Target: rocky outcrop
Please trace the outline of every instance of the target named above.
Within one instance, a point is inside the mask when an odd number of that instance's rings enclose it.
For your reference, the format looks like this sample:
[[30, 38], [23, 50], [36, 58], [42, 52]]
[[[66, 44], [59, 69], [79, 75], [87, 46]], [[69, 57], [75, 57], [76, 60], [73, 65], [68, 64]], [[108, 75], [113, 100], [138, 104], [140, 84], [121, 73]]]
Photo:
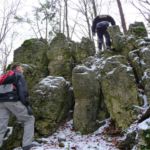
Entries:
[[62, 76], [66, 79], [71, 80], [72, 72], [72, 71], [75, 66], [76, 65], [82, 62], [87, 57], [95, 54], [94, 43], [88, 39], [84, 38], [82, 39], [81, 43], [76, 43], [65, 37], [63, 34], [59, 33], [52, 41], [50, 45], [50, 49], [48, 50], [47, 55], [49, 62], [48, 68], [49, 72], [49, 75], [56, 76]]
[[136, 119], [137, 115], [134, 111], [134, 105], [138, 105], [140, 104], [138, 100], [138, 91], [135, 80], [134, 74], [132, 69], [127, 63], [127, 62], [123, 56], [114, 56], [112, 57], [108, 57], [105, 61], [105, 63], [101, 72], [102, 80], [101, 78], [102, 89], [104, 97], [104, 100], [111, 117], [116, 122], [117, 126], [122, 128], [123, 129], [127, 128], [132, 122]]
[[61, 122], [62, 121], [67, 117], [69, 110], [71, 110], [73, 106], [73, 95], [72, 90], [69, 83], [62, 77], [57, 77], [49, 76], [43, 79], [34, 87], [31, 99], [32, 104], [35, 117], [36, 117], [36, 125], [35, 123], [36, 134], [42, 136], [49, 135], [54, 132]]
[[74, 51], [75, 45], [75, 43], [69, 40], [62, 34], [58, 34], [52, 41], [50, 45], [50, 48], [47, 52], [47, 56], [49, 61], [48, 67], [49, 73], [49, 75], [56, 76], [62, 76], [66, 78], [66, 79], [70, 79], [72, 72], [72, 70], [75, 65], [75, 61], [72, 54], [72, 51]]
[[48, 61], [46, 54], [46, 53], [48, 49], [48, 43], [45, 41], [41, 39], [31, 39], [24, 41], [24, 43], [20, 46], [22, 47], [20, 47], [14, 51], [14, 62], [20, 62], [26, 64], [31, 64], [35, 66], [36, 66], [39, 71], [40, 75], [44, 75], [43, 76], [47, 75], [48, 71], [47, 69]]
[[142, 23], [136, 23], [130, 26], [127, 36], [122, 34], [118, 26], [109, 27], [109, 32], [112, 39], [112, 46], [115, 51], [107, 51], [101, 52], [95, 55], [95, 51], [93, 42], [86, 38], [82, 39], [81, 43], [76, 43], [66, 38], [63, 34], [59, 34], [54, 38], [50, 44], [50, 47], [42, 40], [33, 39], [25, 41], [23, 45], [18, 49], [16, 51], [14, 60], [23, 63], [25, 68], [25, 73], [29, 86], [31, 89], [31, 101], [36, 119], [36, 137], [48, 135], [55, 131], [61, 122], [65, 119], [68, 114], [70, 109], [74, 106], [74, 111], [73, 118], [75, 130], [77, 130], [84, 134], [92, 132], [100, 126], [99, 122], [109, 117], [115, 122], [115, 125], [121, 129], [126, 129], [136, 120], [138, 115], [137, 113], [146, 108], [147, 108], [150, 102], [150, 63], [149, 59], [150, 55], [150, 39], [145, 37], [147, 34]]
[[134, 70], [134, 71], [136, 78], [137, 82], [144, 92], [146, 94], [148, 102], [145, 102], [145, 104], [142, 104], [146, 106], [149, 102], [150, 104], [150, 85], [149, 78], [150, 80], [149, 73], [150, 63], [149, 59], [150, 55], [150, 43], [148, 39], [146, 38], [138, 40], [137, 39], [138, 49], [135, 50], [130, 52], [129, 55], [129, 59]]
[[[74, 120], [75, 126], [82, 132], [84, 125], [83, 121], [82, 113], [92, 117], [94, 120], [90, 121], [93, 123], [86, 124], [87, 129], [89, 133], [88, 127], [95, 123], [96, 125], [97, 113], [91, 112], [93, 111], [86, 112], [89, 105], [90, 106], [89, 110], [93, 109], [98, 112], [100, 109], [100, 104], [105, 104], [107, 109], [104, 109], [105, 107], [102, 108], [105, 113], [105, 118], [108, 110], [111, 118], [115, 120], [117, 126], [123, 129], [127, 127], [135, 120], [137, 115], [134, 111], [134, 105], [139, 105], [138, 95], [138, 91], [132, 68], [128, 64], [127, 60], [123, 55], [119, 55], [109, 56], [114, 53], [103, 52], [105, 53], [99, 58], [91, 57], [85, 61], [85, 67], [79, 66], [74, 69], [73, 77], [73, 82], [72, 82], [74, 89], [75, 101]], [[97, 104], [94, 108], [91, 104]], [[81, 115], [76, 115], [78, 111]], [[95, 107], [98, 105], [99, 103], [99, 107]], [[86, 109], [81, 108], [85, 107]], [[99, 118], [100, 120], [103, 118]]]
[[147, 37], [147, 32], [145, 27], [143, 23], [141, 22], [135, 22], [135, 23], [130, 25], [129, 28], [128, 33], [129, 34], [125, 35], [120, 31], [119, 26], [115, 26], [109, 27], [108, 31], [109, 31], [111, 39], [112, 39], [112, 46], [114, 49], [114, 51], [125, 56], [128, 56], [128, 53], [132, 50], [134, 50], [138, 48], [138, 46], [137, 39], [141, 39], [142, 38]]
[[[83, 66], [78, 66], [74, 68], [73, 73], [72, 81], [74, 94], [75, 94], [75, 98], [74, 115], [74, 123], [75, 129], [80, 131], [85, 134], [91, 132], [95, 131], [98, 126], [97, 127], [96, 120], [98, 119], [98, 115], [100, 110], [101, 103], [100, 96], [102, 95], [101, 90], [101, 88], [97, 77], [95, 72], [91, 69], [87, 67]], [[107, 111], [102, 108], [101, 111], [101, 120], [106, 118], [106, 113]], [[102, 111], [104, 115], [105, 113], [105, 116], [102, 116]]]
[[[25, 70], [24, 74], [27, 81], [30, 93], [30, 102], [32, 106], [34, 115], [36, 119], [35, 129], [36, 129], [35, 137], [47, 136], [55, 131], [61, 122], [66, 119], [68, 115], [70, 115], [69, 111], [73, 109], [74, 102], [73, 93], [70, 82], [66, 81], [63, 77], [70, 80], [73, 68], [77, 63], [81, 63], [83, 59], [90, 55], [94, 55], [94, 50], [92, 42], [90, 44], [90, 40], [83, 38], [81, 44], [73, 42], [69, 40], [62, 34], [58, 34], [56, 38], [55, 37], [49, 47], [45, 41], [41, 39], [33, 39], [27, 40], [23, 43], [21, 47], [14, 51], [14, 62], [20, 62], [24, 66]], [[12, 150], [13, 148], [21, 145], [22, 133], [22, 129], [20, 125], [13, 119], [12, 120], [9, 125], [14, 127], [14, 132], [6, 142], [5, 141], [4, 148], [7, 147], [7, 150]], [[49, 74], [56, 75], [52, 76], [45, 77]], [[81, 55], [77, 54], [81, 51]], [[61, 77], [58, 76], [60, 72]], [[56, 63], [58, 65], [52, 65]]]
[[[145, 104], [143, 96], [140, 100], [139, 97], [139, 82], [142, 77], [143, 79], [143, 73], [142, 69], [139, 65], [140, 60], [136, 58], [141, 54], [139, 53], [137, 54], [135, 49], [139, 48], [139, 43], [137, 39], [140, 39], [141, 35], [140, 34], [123, 35], [120, 31], [119, 26], [114, 26], [108, 29], [112, 39], [112, 45], [114, 48], [114, 52], [108, 52], [104, 50], [104, 52], [99, 54], [97, 58], [95, 57], [90, 57], [83, 62], [83, 65], [75, 67], [73, 72], [72, 79], [72, 83], [74, 88], [75, 100], [74, 117], [74, 121], [75, 127], [79, 130], [84, 133], [85, 126], [87, 127], [85, 132], [90, 132], [90, 127], [96, 124], [97, 113], [93, 113], [92, 108], [89, 108], [89, 110], [92, 110], [87, 113], [87, 108], [91, 102], [99, 104], [101, 103], [105, 104], [107, 109], [104, 109], [105, 111], [108, 110], [110, 116], [116, 123], [117, 127], [124, 129], [126, 128], [137, 119], [137, 113], [134, 108]], [[76, 112], [80, 112], [80, 114], [88, 114], [88, 116], [93, 116], [93, 121], [88, 120], [84, 120], [82, 115], [80, 115]], [[95, 88], [95, 93], [99, 87], [100, 92], [96, 94], [92, 98], [86, 98], [94, 93], [91, 88], [87, 87], [91, 87]], [[99, 102], [93, 100], [97, 97], [99, 97]], [[140, 24], [135, 25], [139, 30], [138, 26], [142, 25]], [[97, 106], [95, 110], [100, 110]], [[98, 81], [95, 84], [95, 78]], [[129, 29], [134, 28], [132, 25]], [[96, 76], [89, 77], [94, 74]], [[93, 122], [88, 124], [87, 122]], [[82, 91], [89, 91], [85, 92]], [[87, 100], [90, 99], [91, 101]], [[85, 109], [81, 108], [84, 107]]]
[[82, 64], [84, 60], [85, 59], [89, 57], [90, 56], [94, 56], [95, 54], [95, 49], [94, 42], [87, 38], [85, 38], [83, 37], [80, 43], [76, 43], [76, 47], [74, 52], [73, 53], [76, 64]]
[[147, 32], [146, 28], [143, 22], [136, 22], [134, 23], [129, 25], [128, 35], [133, 35], [136, 39], [141, 38], [147, 37], [148, 33], [147, 35]]

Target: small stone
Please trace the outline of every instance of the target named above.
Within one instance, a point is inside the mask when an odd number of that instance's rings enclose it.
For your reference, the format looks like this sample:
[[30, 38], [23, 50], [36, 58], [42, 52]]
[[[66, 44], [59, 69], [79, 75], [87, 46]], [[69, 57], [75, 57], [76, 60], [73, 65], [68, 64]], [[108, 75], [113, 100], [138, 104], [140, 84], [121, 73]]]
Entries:
[[64, 143], [59, 143], [59, 147], [65, 147]]

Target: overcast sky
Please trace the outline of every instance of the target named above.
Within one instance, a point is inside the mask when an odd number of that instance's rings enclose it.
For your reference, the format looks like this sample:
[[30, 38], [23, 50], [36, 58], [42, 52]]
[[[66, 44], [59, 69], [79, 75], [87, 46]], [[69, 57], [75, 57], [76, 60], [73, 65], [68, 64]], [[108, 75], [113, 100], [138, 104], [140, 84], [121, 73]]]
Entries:
[[[127, 25], [127, 27], [130, 23], [134, 23], [136, 21], [144, 21], [144, 19], [140, 14], [138, 10], [134, 8], [130, 3], [130, 5], [125, 2], [128, 0], [121, 0], [123, 7], [125, 17]], [[102, 9], [101, 7], [100, 13], [103, 14], [110, 14], [116, 20], [116, 24], [120, 26], [120, 17], [117, 5], [117, 3], [115, 2], [112, 3], [110, 9], [108, 2], [111, 0], [103, 0]], [[18, 31], [19, 31], [19, 38], [17, 39], [16, 40], [14, 47], [14, 49], [18, 48], [23, 42], [24, 40], [29, 39], [33, 37], [33, 33], [32, 35], [28, 25], [26, 24], [20, 24], [22, 25], [18, 25], [18, 27], [14, 29]], [[38, 6], [38, 2], [39, 0], [23, 0], [22, 3], [18, 13], [20, 16], [23, 15], [30, 15], [33, 9], [33, 7]], [[69, 12], [69, 20], [70, 22], [73, 20], [71, 20], [74, 14], [75, 16], [75, 12], [74, 11], [70, 9]], [[5, 0], [1, 0], [1, 4], [0, 9], [3, 5], [2, 4], [7, 1]], [[74, 36], [73, 40], [78, 41], [78, 37], [77, 37]], [[12, 56], [11, 55], [10, 60], [12, 60]], [[74, 2], [77, 0], [73, 0]], [[44, 1], [45, 0], [40, 0], [42, 1]], [[82, 36], [81, 34], [80, 38]]]
[[[121, 0], [123, 7], [125, 17], [127, 25], [128, 26], [130, 24], [135, 22], [136, 21], [144, 21], [144, 19], [141, 15], [137, 9], [130, 4], [126, 3], [127, 0]], [[120, 21], [120, 17], [117, 5], [117, 2], [114, 1], [111, 5], [110, 9], [109, 7], [109, 3], [107, 3], [111, 0], [103, 0], [102, 7], [100, 11], [101, 14], [110, 14], [115, 19], [117, 24], [119, 25], [121, 24]], [[32, 7], [37, 6], [38, 6], [38, 1], [40, 0], [26, 0], [24, 1], [23, 2], [23, 6], [20, 13], [23, 14], [25, 14], [27, 11], [28, 15], [29, 15], [32, 10]], [[73, 16], [73, 14], [74, 16], [76, 12], [74, 12], [74, 11], [70, 9], [69, 12], [69, 20], [71, 23]], [[41, 0], [39, 1], [43, 1], [45, 0]], [[72, 0], [75, 1], [77, 0]]]

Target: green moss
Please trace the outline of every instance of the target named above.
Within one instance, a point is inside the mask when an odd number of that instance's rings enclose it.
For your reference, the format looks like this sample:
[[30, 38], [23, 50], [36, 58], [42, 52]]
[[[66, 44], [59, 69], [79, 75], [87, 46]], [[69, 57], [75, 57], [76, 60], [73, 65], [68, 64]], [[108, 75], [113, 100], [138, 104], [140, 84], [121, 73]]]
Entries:
[[132, 32], [130, 33], [133, 33], [137, 35], [145, 36], [147, 33], [145, 29], [145, 28], [139, 26], [139, 27], [134, 28]]
[[128, 32], [129, 36], [131, 34], [135, 36], [136, 38], [140, 38], [148, 36], [147, 35], [147, 31], [143, 22], [135, 22], [134, 24], [130, 24]]
[[148, 148], [150, 148], [150, 129], [148, 130], [147, 130], [143, 132], [143, 136]]
[[24, 41], [25, 42], [21, 45], [24, 47], [30, 47], [31, 46], [33, 42], [32, 43], [32, 39], [28, 40]]

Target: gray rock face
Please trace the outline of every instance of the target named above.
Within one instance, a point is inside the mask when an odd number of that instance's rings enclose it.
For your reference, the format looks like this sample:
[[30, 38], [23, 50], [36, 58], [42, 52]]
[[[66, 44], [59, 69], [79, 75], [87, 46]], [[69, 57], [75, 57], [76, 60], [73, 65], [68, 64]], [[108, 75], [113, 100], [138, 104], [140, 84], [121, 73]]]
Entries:
[[117, 52], [121, 52], [120, 53], [122, 52], [124, 47], [126, 43], [126, 41], [125, 37], [121, 32], [119, 26], [111, 26], [111, 28], [110, 26], [108, 30], [110, 35], [110, 36], [112, 40], [112, 45], [114, 49], [115, 47], [115, 51]]
[[137, 38], [142, 38], [147, 37], [147, 31], [143, 22], [135, 22], [134, 24], [130, 24], [128, 32], [129, 35], [133, 35]]
[[121, 31], [120, 33], [120, 29], [119, 26], [112, 26], [110, 27], [109, 27], [108, 31], [109, 31], [111, 39], [112, 39], [112, 47], [114, 48], [114, 52], [116, 52], [116, 54], [121, 54], [125, 56], [127, 56], [130, 51], [137, 48], [136, 40], [135, 36], [131, 34], [129, 35], [124, 35]]
[[[133, 110], [134, 105], [139, 105], [138, 95], [138, 91], [135, 80], [134, 75], [132, 68], [128, 65], [127, 60], [124, 56], [118, 55], [110, 56], [104, 53], [101, 58], [90, 58], [85, 61], [85, 67], [81, 66], [74, 69], [73, 76], [73, 84], [75, 99], [74, 121], [75, 127], [83, 133], [83, 128], [86, 124], [87, 133], [91, 131], [87, 129], [94, 123], [96, 124], [96, 117], [97, 112], [93, 113], [92, 108], [98, 112], [100, 107], [95, 107], [99, 104], [106, 104], [106, 109], [103, 109], [106, 115], [107, 110], [107, 108], [111, 118], [115, 120], [117, 126], [124, 129], [130, 125], [136, 118], [136, 114]], [[86, 117], [86, 113], [88, 116], [88, 121], [83, 119], [87, 118]], [[85, 111], [89, 105], [89, 112]], [[93, 120], [91, 121], [89, 116], [92, 116]], [[92, 106], [92, 104], [95, 105], [96, 106]], [[83, 112], [83, 116], [81, 115]]]
[[89, 39], [83, 38], [81, 42], [82, 43], [76, 43], [68, 39], [62, 34], [58, 34], [52, 41], [50, 45], [50, 49], [47, 53], [48, 59], [49, 59], [49, 63], [48, 68], [50, 76], [51, 75], [61, 76], [65, 77], [65, 79], [71, 80], [72, 73], [72, 69], [74, 68], [76, 64], [81, 63], [83, 59], [87, 58], [88, 56], [96, 54], [95, 53], [94, 44]]
[[66, 78], [66, 79], [70, 79], [71, 78], [72, 70], [75, 64], [75, 61], [72, 54], [72, 51], [74, 51], [75, 45], [75, 43], [69, 40], [62, 34], [58, 34], [52, 41], [50, 45], [50, 49], [47, 53], [47, 55], [49, 62], [48, 68], [49, 72], [49, 75], [58, 76], [62, 76]]
[[67, 116], [69, 112], [73, 105], [73, 98], [72, 91], [68, 82], [62, 77], [58, 77], [48, 76], [39, 82], [39, 84], [34, 87], [36, 88], [34, 88], [31, 100], [33, 106], [33, 110], [36, 118], [36, 124], [35, 126], [37, 134], [42, 135], [48, 135], [55, 131], [61, 121], [63, 121]]
[[22, 47], [20, 47], [14, 51], [14, 62], [19, 62], [25, 64], [30, 64], [35, 66], [37, 71], [37, 75], [38, 73], [40, 77], [41, 75], [42, 77], [47, 75], [48, 73], [47, 67], [48, 63], [48, 59], [47, 58], [46, 53], [48, 49], [48, 45], [45, 41], [41, 39], [42, 40], [36, 39], [28, 39], [30, 40], [26, 40], [21, 46]]
[[144, 94], [146, 94], [148, 102], [145, 102], [145, 104], [142, 104], [146, 106], [149, 102], [150, 104], [150, 82], [149, 77], [150, 79], [149, 73], [150, 63], [149, 59], [150, 55], [150, 46], [149, 46], [150, 44], [148, 38], [145, 39], [143, 39], [137, 40], [137, 44], [139, 48], [135, 50], [130, 52], [129, 55], [129, 59], [134, 70], [135, 75], [137, 82], [141, 87], [144, 91]]
[[73, 55], [74, 55], [75, 60], [77, 64], [80, 64], [84, 62], [82, 61], [90, 56], [94, 56], [95, 55], [95, 51], [94, 42], [87, 38], [85, 38], [83, 37], [80, 43], [76, 43], [76, 47]]
[[100, 89], [100, 85], [97, 78], [95, 73], [91, 70], [88, 68], [84, 66], [77, 66], [75, 69], [74, 67], [72, 81], [75, 98], [74, 115], [74, 123], [75, 129], [85, 134], [90, 132], [95, 131], [96, 127], [96, 119], [98, 118], [98, 114], [100, 107], [100, 96], [101, 92]]
[[104, 96], [104, 100], [106, 104], [108, 110], [110, 114], [111, 118], [115, 120], [118, 127], [120, 127], [124, 129], [128, 127], [136, 118], [136, 114], [137, 115], [133, 110], [133, 106], [135, 105], [139, 105], [138, 96], [138, 91], [135, 80], [133, 72], [131, 67], [127, 65], [127, 61], [126, 63], [121, 63], [125, 61], [125, 58], [121, 56], [114, 56], [106, 59], [105, 65], [101, 71], [102, 75], [101, 84], [102, 82], [102, 89]]

